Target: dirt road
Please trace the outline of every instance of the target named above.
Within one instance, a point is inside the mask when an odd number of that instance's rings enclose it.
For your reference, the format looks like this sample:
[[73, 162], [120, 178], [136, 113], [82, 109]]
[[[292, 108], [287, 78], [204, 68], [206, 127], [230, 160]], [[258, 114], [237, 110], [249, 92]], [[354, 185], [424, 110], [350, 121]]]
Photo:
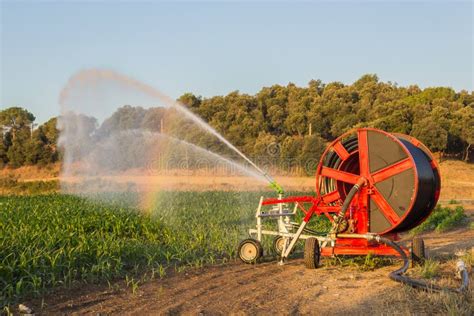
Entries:
[[[84, 286], [78, 289], [57, 292], [44, 298], [44, 310], [39, 307], [40, 301], [30, 302], [37, 312], [48, 314], [143, 314], [163, 314], [220, 315], [237, 314], [241, 315], [274, 314], [296, 315], [303, 314], [321, 315], [336, 314], [365, 315], [369, 312], [376, 314], [396, 312], [424, 312], [428, 311], [435, 313], [428, 299], [414, 305], [412, 295], [401, 285], [390, 280], [386, 275], [398, 266], [398, 262], [394, 265], [364, 272], [356, 267], [343, 267], [335, 265], [325, 265], [315, 270], [306, 270], [301, 259], [295, 259], [283, 266], [277, 265], [275, 261], [254, 265], [246, 265], [239, 262], [233, 262], [223, 265], [190, 270], [140, 284], [135, 292], [122, 281], [109, 286]], [[431, 233], [424, 236], [430, 255], [438, 257], [453, 253], [457, 249], [471, 250], [474, 245], [474, 230], [465, 228], [442, 234]], [[446, 277], [453, 278], [452, 269]], [[440, 298], [433, 298], [433, 302], [438, 302]], [[394, 305], [393, 301], [398, 301], [398, 305]]]

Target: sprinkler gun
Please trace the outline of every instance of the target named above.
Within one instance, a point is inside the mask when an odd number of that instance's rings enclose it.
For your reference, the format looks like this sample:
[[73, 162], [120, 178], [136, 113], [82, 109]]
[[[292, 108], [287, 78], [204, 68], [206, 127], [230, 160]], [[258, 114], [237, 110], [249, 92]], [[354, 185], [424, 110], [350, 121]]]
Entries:
[[273, 189], [280, 195], [284, 194], [284, 190], [283, 189], [277, 182], [273, 180], [274, 181], [271, 181], [269, 185]]
[[252, 161], [236, 148], [234, 146], [234, 150], [246, 161], [252, 166], [261, 174], [262, 174], [265, 179], [269, 182], [269, 186], [274, 190], [280, 195], [284, 193], [283, 189], [273, 178], [260, 168]]
[[265, 178], [269, 183], [270, 188], [271, 188], [277, 192], [280, 195], [284, 194], [284, 190], [283, 189], [272, 177], [262, 170], [257, 166], [253, 163], [252, 164]]
[[282, 187], [269, 175], [261, 169], [255, 164], [249, 160], [249, 161], [265, 178], [269, 183], [270, 188], [271, 188], [277, 192], [280, 195], [284, 194], [284, 191]]

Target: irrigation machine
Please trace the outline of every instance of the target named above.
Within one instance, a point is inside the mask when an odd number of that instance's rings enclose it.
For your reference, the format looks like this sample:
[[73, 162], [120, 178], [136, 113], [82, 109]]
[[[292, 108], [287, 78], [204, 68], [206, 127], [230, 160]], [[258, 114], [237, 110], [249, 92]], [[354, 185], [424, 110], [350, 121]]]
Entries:
[[[261, 198], [256, 211], [256, 227], [249, 230], [250, 238], [244, 240], [239, 244], [238, 255], [244, 263], [254, 263], [259, 261], [263, 254], [262, 236], [273, 236], [273, 247], [280, 258], [280, 265], [285, 263], [299, 240], [304, 240], [304, 263], [307, 268], [317, 268], [320, 264], [320, 256], [358, 255], [400, 256], [405, 262], [404, 267], [390, 274], [393, 279], [416, 286], [416, 280], [406, 281], [407, 277], [401, 275], [408, 269], [408, 259], [418, 263], [425, 258], [424, 241], [420, 238], [413, 238], [410, 248], [399, 245], [400, 234], [420, 225], [430, 214], [437, 202], [440, 194], [440, 181], [439, 168], [429, 149], [416, 139], [407, 135], [390, 133], [370, 128], [362, 128], [346, 133], [332, 142], [323, 153], [316, 170], [315, 196], [284, 196], [282, 191], [272, 179], [271, 181], [278, 190], [278, 198]], [[326, 216], [332, 224], [328, 232], [319, 233], [309, 228], [308, 223], [317, 216]], [[458, 270], [461, 275], [468, 276], [463, 263], [458, 263]], [[276, 221], [276, 225], [264, 225], [271, 220]], [[427, 287], [419, 282], [418, 287]]]

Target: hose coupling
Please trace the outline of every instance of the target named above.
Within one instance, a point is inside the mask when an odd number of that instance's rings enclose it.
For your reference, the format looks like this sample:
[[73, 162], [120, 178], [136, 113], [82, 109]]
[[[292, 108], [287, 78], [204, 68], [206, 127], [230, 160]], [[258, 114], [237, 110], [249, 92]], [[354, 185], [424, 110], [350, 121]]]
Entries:
[[466, 266], [463, 260], [458, 260], [456, 264], [457, 272], [460, 278], [462, 278], [462, 275], [465, 270], [466, 272]]
[[357, 187], [357, 189], [358, 189], [363, 186], [367, 184], [367, 179], [363, 177], [362, 177], [358, 178], [358, 179], [355, 185], [353, 185]]

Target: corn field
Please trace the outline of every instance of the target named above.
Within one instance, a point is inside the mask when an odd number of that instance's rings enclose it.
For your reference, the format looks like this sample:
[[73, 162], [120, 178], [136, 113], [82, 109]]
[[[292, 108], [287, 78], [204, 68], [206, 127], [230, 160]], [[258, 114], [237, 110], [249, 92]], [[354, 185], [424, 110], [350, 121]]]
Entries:
[[254, 224], [254, 213], [261, 193], [255, 192], [162, 192], [157, 198], [158, 202], [151, 212], [146, 213], [130, 206], [129, 199], [110, 196], [110, 202], [94, 200], [68, 195], [55, 194], [31, 196], [0, 196], [0, 306], [11, 305], [26, 297], [35, 297], [52, 288], [71, 285], [75, 282], [97, 282], [122, 277], [129, 274], [153, 270], [163, 271], [170, 267], [197, 266], [233, 258], [239, 241], [246, 236], [246, 230]]

